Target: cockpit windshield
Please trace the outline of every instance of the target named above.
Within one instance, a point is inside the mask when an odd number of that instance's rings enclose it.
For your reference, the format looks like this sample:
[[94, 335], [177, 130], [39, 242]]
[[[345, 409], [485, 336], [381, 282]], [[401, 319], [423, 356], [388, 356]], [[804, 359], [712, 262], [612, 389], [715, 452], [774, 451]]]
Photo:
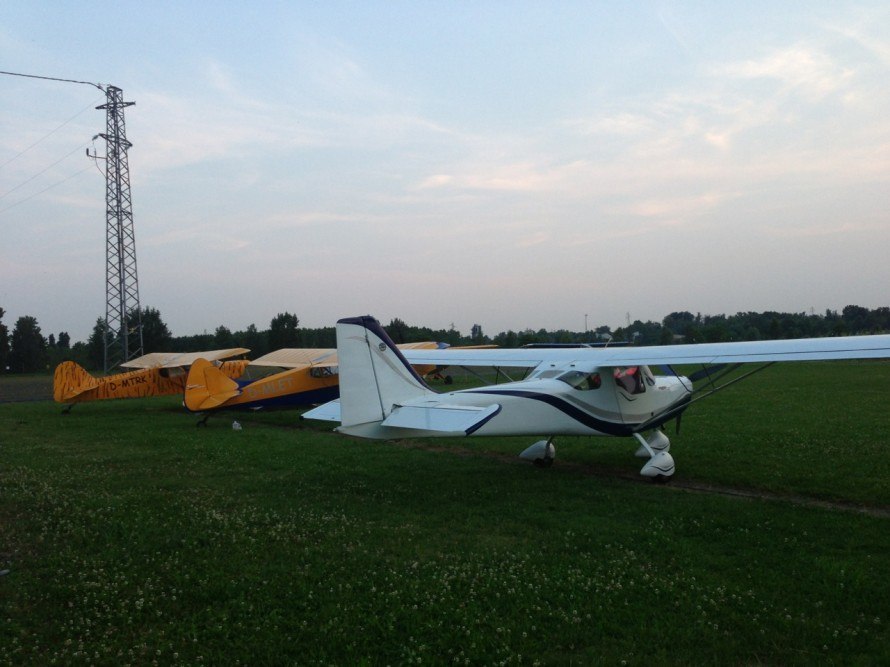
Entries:
[[578, 390], [584, 391], [598, 389], [602, 383], [601, 375], [597, 372], [592, 373], [581, 371], [572, 370], [562, 374], [557, 379], [566, 383]]

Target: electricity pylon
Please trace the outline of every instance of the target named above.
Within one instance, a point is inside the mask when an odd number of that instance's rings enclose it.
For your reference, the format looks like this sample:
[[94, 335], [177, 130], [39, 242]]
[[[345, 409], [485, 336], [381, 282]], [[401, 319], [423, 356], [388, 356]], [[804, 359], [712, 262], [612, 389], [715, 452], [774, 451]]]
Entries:
[[132, 145], [126, 138], [124, 109], [136, 102], [124, 102], [121, 89], [110, 85], [105, 87], [107, 102], [96, 109], [106, 110], [106, 132], [99, 135], [106, 140], [106, 298], [104, 365], [105, 372], [143, 353], [142, 329], [135, 242], [127, 151]]

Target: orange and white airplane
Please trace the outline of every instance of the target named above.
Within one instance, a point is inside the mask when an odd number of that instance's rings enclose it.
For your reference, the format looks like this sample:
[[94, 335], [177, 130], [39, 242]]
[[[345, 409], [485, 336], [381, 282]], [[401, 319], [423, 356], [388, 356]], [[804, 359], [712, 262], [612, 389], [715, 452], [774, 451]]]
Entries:
[[98, 400], [120, 399], [179, 394], [184, 391], [188, 369], [198, 359], [206, 359], [226, 377], [240, 377], [249, 362], [245, 359], [225, 361], [223, 360], [249, 353], [247, 348], [226, 349], [191, 353], [151, 353], [129, 361], [121, 366], [135, 370], [103, 377], [95, 377], [74, 361], [61, 362], [55, 369], [53, 385], [53, 397], [56, 402], [69, 404], [68, 410], [76, 403]]
[[[286, 348], [265, 355], [249, 363], [246, 374], [261, 374], [265, 368], [282, 369], [271, 374], [253, 379], [242, 377], [234, 379], [208, 360], [198, 359], [191, 365], [185, 385], [184, 405], [191, 412], [204, 413], [204, 418], [198, 423], [204, 425], [212, 412], [233, 409], [248, 409], [252, 410], [290, 408], [328, 402], [339, 397], [339, 383], [337, 354], [335, 349]], [[432, 342], [400, 344], [402, 350], [437, 349], [439, 344]], [[424, 365], [417, 370], [424, 375], [435, 369], [435, 365]]]

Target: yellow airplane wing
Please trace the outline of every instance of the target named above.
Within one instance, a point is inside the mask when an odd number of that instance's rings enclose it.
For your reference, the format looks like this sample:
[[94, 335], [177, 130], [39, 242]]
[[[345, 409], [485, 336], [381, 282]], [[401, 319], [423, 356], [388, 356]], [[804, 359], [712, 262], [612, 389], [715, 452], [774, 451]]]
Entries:
[[[336, 350], [332, 348], [284, 348], [262, 356], [250, 362], [251, 366], [286, 368], [291, 369], [319, 365], [336, 365]], [[333, 364], [330, 363], [333, 358]]]
[[423, 341], [425, 342], [405, 343], [395, 345], [400, 349], [438, 349], [439, 345], [437, 343], [430, 341]]
[[[250, 366], [292, 369], [301, 368], [309, 366], [318, 367], [336, 367], [337, 363], [336, 348], [284, 348], [264, 355], [250, 362]], [[438, 345], [433, 342], [420, 342], [416, 343], [399, 344], [398, 347], [402, 349], [437, 349]]]
[[217, 350], [185, 353], [171, 352], [160, 352], [150, 353], [121, 364], [122, 367], [134, 369], [188, 367], [200, 358], [213, 362], [248, 353], [250, 349], [242, 348], [232, 348]]

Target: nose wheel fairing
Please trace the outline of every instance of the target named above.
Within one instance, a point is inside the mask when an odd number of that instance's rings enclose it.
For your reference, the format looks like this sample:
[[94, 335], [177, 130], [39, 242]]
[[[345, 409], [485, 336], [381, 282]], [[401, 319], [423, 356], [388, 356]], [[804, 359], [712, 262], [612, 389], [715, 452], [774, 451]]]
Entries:
[[553, 437], [546, 440], [541, 440], [528, 447], [519, 455], [522, 459], [531, 461], [536, 467], [548, 467], [552, 466], [555, 456], [555, 447], [553, 444]]
[[640, 471], [642, 476], [658, 480], [664, 480], [672, 476], [675, 471], [674, 461], [669, 452], [670, 444], [668, 437], [660, 430], [652, 431], [647, 438], [638, 432], [633, 434], [640, 444], [635, 456], [649, 458]]

